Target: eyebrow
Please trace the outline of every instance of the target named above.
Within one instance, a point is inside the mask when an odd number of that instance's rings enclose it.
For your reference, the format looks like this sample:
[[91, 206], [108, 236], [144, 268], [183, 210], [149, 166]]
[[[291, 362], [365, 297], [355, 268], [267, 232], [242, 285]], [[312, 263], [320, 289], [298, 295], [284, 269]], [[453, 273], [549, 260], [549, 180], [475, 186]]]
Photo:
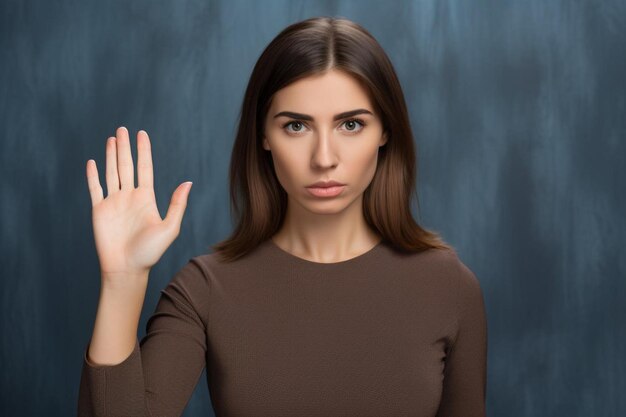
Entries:
[[[333, 121], [344, 119], [355, 115], [362, 114], [368, 114], [373, 115], [370, 110], [360, 108], [362, 109], [357, 109], [349, 111], [344, 112], [334, 115]], [[313, 117], [309, 115], [288, 111], [282, 111], [273, 116], [275, 118], [279, 117], [284, 116], [296, 119], [300, 119], [310, 121], [314, 121]]]

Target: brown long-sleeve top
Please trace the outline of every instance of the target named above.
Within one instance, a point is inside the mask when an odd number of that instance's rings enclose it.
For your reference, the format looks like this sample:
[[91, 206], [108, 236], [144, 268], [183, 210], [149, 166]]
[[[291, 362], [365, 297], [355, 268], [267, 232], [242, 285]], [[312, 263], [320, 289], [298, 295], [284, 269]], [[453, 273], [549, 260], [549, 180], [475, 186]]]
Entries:
[[87, 343], [80, 382], [78, 416], [181, 416], [205, 367], [215, 416], [325, 416], [362, 416], [470, 417], [485, 416], [487, 335], [485, 307], [479, 281], [453, 250], [432, 249], [416, 254], [401, 254], [383, 241], [357, 257], [334, 263], [318, 263], [295, 256], [268, 239], [243, 258], [231, 263], [220, 263], [213, 252], [190, 258], [162, 291], [154, 313], [146, 323], [146, 334], [136, 345], [129, 357], [117, 365], [97, 365], [89, 361]]

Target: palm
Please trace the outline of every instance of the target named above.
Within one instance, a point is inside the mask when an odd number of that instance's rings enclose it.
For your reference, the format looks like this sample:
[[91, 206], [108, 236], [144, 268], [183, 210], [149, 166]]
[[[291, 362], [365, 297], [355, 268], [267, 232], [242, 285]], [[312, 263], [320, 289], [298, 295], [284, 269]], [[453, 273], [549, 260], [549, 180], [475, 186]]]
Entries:
[[145, 250], [140, 250], [158, 237], [162, 220], [157, 208], [152, 190], [148, 189], [137, 188], [129, 191], [124, 190], [109, 196], [93, 208], [93, 225], [98, 254], [102, 264], [109, 266], [110, 272], [119, 272], [131, 270], [139, 270], [155, 263], [159, 260], [154, 258], [155, 254]]
[[149, 139], [145, 133], [140, 146], [138, 139], [139, 158], [138, 167], [139, 187], [133, 187], [133, 168], [129, 142], [125, 142], [125, 128], [119, 128], [117, 140], [107, 144], [107, 188], [109, 195], [104, 199], [95, 168], [88, 163], [87, 173], [92, 199], [92, 217], [96, 247], [102, 272], [108, 275], [117, 275], [121, 276], [149, 270], [159, 259], [178, 234], [184, 210], [186, 206], [186, 197], [182, 191], [186, 187], [179, 187], [173, 195], [166, 219], [162, 219], [158, 211], [152, 181], [152, 168]]

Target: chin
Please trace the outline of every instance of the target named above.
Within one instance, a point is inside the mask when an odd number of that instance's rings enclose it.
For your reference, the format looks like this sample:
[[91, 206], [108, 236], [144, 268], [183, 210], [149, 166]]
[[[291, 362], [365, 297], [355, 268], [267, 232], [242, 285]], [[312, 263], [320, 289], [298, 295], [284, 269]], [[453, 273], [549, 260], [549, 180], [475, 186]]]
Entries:
[[297, 204], [306, 210], [314, 214], [327, 215], [338, 214], [350, 207], [354, 203], [354, 199], [348, 199], [346, 195], [326, 199], [313, 197], [305, 195], [303, 199], [298, 199]]

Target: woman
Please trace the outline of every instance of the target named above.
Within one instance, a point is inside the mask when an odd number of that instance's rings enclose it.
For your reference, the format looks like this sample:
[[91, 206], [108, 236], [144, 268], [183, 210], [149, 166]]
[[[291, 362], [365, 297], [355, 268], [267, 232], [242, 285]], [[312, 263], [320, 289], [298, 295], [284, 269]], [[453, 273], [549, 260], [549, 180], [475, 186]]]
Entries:
[[164, 289], [141, 342], [136, 335], [150, 269], [178, 235], [191, 184], [182, 184], [174, 193], [165, 219], [161, 220], [154, 198], [149, 136], [143, 131], [138, 132], [138, 187], [134, 187], [132, 159], [127, 129], [121, 127], [107, 143], [107, 196], [104, 200], [95, 163], [87, 162], [87, 177], [93, 205], [94, 234], [102, 273], [101, 294], [92, 338], [85, 350], [79, 397], [79, 415], [181, 415], [205, 367], [215, 415], [254, 416], [484, 416], [485, 410], [487, 331], [483, 296], [477, 278], [436, 234], [419, 226], [412, 218], [410, 204], [415, 182], [415, 151], [402, 91], [390, 61], [378, 43], [365, 29], [346, 19], [319, 17], [299, 22], [284, 29], [264, 50], [254, 69], [245, 95], [230, 167], [231, 199], [237, 221], [232, 237], [214, 246], [215, 252], [192, 257]]

